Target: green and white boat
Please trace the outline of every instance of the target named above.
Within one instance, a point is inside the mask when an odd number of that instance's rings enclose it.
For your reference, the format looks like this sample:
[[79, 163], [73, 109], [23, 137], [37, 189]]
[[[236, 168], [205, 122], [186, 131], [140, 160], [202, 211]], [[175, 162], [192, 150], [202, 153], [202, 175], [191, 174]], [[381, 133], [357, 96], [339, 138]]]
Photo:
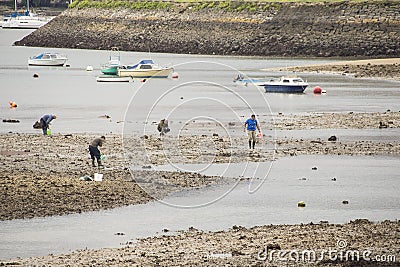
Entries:
[[120, 65], [120, 53], [118, 48], [116, 47], [112, 47], [112, 49], [110, 53], [109, 62], [101, 66], [101, 72], [106, 75], [118, 75], [118, 69]]

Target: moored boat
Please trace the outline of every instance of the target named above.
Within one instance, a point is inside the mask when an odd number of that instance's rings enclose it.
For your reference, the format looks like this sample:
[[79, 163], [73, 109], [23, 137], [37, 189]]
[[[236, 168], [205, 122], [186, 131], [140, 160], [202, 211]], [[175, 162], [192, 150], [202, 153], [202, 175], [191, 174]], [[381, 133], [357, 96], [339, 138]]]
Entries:
[[303, 78], [297, 77], [286, 77], [284, 76], [278, 79], [272, 79], [266, 82], [264, 82], [263, 86], [265, 90], [265, 92], [272, 92], [291, 93], [303, 93], [306, 88], [309, 84], [302, 79]]
[[130, 82], [131, 80], [131, 78], [129, 77], [123, 77], [116, 75], [101, 75], [103, 76], [98, 76], [96, 79], [97, 82]]
[[118, 69], [118, 76], [124, 77], [141, 78], [166, 78], [172, 73], [173, 69], [172, 67], [162, 67], [157, 65], [152, 61], [154, 60], [143, 60], [138, 63], [138, 64], [131, 66], [123, 66]]
[[1, 23], [1, 27], [5, 29], [7, 28], [24, 29], [37, 29], [41, 27], [53, 19], [53, 17], [40, 16], [40, 15], [33, 13], [30, 12], [29, 7], [29, 0], [27, 2], [27, 8], [25, 12], [23, 13], [18, 13], [17, 10], [17, 1], [15, 0], [15, 10], [11, 15], [5, 16], [4, 15], [3, 20]]
[[45, 52], [29, 58], [28, 61], [28, 65], [39, 66], [62, 66], [66, 63], [67, 59], [67, 57], [58, 53], [55, 53]]
[[102, 73], [108, 75], [118, 75], [118, 69], [120, 66], [120, 55], [119, 51], [117, 47], [112, 47], [112, 49], [110, 53], [109, 61], [106, 64], [102, 65], [101, 70]]
[[5, 28], [26, 29], [37, 29], [41, 27], [47, 23], [52, 19], [48, 18], [39, 16], [33, 14], [29, 14], [29, 15], [16, 16], [6, 17], [3, 19], [2, 28], [7, 29]]

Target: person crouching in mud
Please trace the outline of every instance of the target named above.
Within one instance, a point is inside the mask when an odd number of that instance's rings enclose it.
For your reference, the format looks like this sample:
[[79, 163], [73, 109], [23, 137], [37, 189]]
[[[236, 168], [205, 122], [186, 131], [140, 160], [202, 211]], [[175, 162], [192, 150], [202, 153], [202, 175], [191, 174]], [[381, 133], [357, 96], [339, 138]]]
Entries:
[[95, 138], [89, 145], [89, 150], [92, 161], [92, 166], [95, 167], [96, 167], [95, 163], [95, 159], [97, 159], [98, 166], [99, 168], [103, 166], [101, 160], [101, 156], [100, 151], [97, 147], [101, 147], [105, 141], [105, 136], [101, 136], [100, 138]]
[[170, 129], [168, 127], [168, 120], [166, 119], [162, 119], [159, 123], [157, 128], [160, 133], [161, 136], [170, 131]]

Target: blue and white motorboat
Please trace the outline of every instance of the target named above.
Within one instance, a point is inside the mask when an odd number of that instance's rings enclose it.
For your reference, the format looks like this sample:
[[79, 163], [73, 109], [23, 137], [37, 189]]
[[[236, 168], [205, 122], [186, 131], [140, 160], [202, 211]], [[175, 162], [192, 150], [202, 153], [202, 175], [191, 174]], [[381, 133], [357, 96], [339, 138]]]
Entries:
[[67, 59], [67, 57], [58, 53], [55, 53], [45, 52], [29, 58], [28, 61], [28, 65], [35, 66], [62, 66], [66, 63]]
[[268, 81], [264, 82], [263, 86], [265, 90], [265, 92], [270, 92], [291, 93], [303, 93], [306, 88], [309, 84], [305, 81], [299, 77], [287, 77], [283, 76], [277, 79], [271, 79]]

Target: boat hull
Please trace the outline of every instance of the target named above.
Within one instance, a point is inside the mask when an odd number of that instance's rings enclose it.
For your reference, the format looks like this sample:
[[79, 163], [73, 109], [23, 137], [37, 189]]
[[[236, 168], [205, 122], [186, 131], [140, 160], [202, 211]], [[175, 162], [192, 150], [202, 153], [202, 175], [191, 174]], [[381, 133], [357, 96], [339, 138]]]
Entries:
[[50, 21], [52, 19], [48, 19], [40, 17], [22, 16], [18, 16], [20, 17], [13, 17], [9, 18], [1, 24], [2, 28], [7, 29], [7, 28], [12, 29], [37, 29], [41, 27]]
[[122, 77], [114, 75], [104, 75], [96, 78], [96, 81], [99, 82], [130, 82], [131, 78], [129, 77]]
[[118, 69], [118, 76], [124, 77], [141, 78], [166, 78], [172, 73], [173, 69], [171, 68], [168, 68], [164, 69], [154, 69], [150, 70], [134, 69]]
[[109, 67], [105, 67], [101, 69], [101, 72], [106, 75], [118, 75], [118, 66], [111, 66]]
[[272, 85], [264, 84], [263, 87], [264, 85], [265, 92], [269, 92], [286, 93], [303, 93], [307, 86], [308, 85]]
[[59, 59], [29, 59], [28, 61], [28, 65], [35, 66], [62, 66], [66, 63], [67, 59], [65, 58], [61, 58]]

